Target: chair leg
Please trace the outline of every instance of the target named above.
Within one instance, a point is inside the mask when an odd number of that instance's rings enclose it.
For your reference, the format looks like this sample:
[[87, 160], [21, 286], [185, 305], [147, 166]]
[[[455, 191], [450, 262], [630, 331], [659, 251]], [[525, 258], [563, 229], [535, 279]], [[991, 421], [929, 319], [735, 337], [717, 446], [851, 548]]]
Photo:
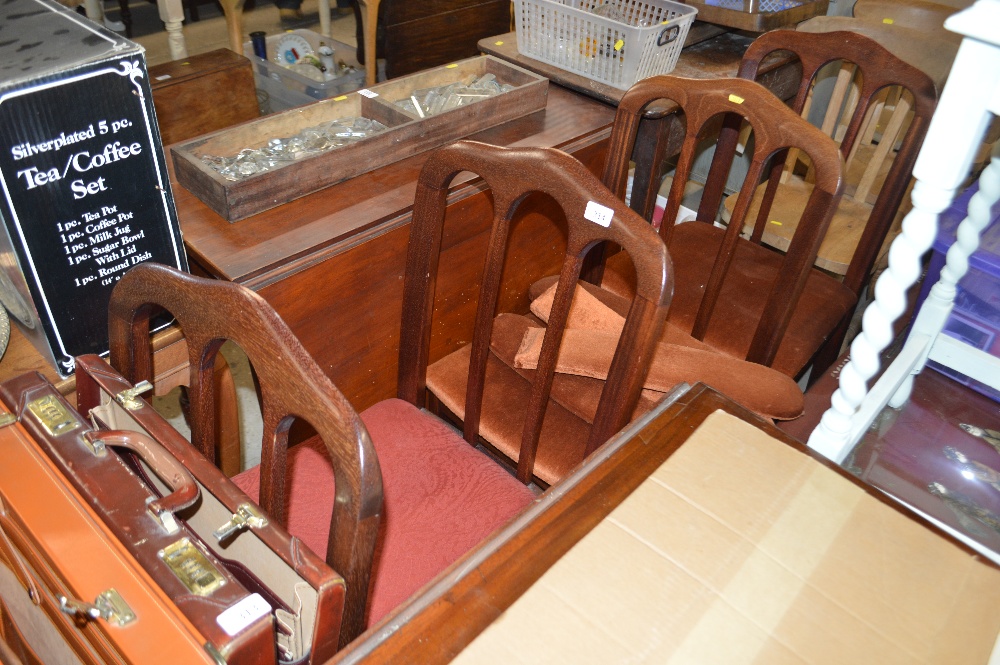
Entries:
[[133, 35], [132, 26], [132, 18], [128, 0], [118, 0], [121, 20], [125, 27], [125, 36], [131, 39]]
[[244, 0], [226, 0], [222, 6], [225, 18], [230, 45], [230, 49], [237, 53], [242, 53], [242, 44], [244, 39], [243, 28], [243, 22]]
[[366, 85], [370, 86], [375, 84], [377, 75], [376, 34], [380, 0], [360, 0], [359, 4], [364, 8], [363, 17], [364, 51], [366, 74]]
[[826, 371], [838, 358], [853, 317], [853, 310], [842, 318], [836, 329], [832, 332], [813, 358], [812, 371], [808, 381], [810, 386], [817, 380], [824, 375]]

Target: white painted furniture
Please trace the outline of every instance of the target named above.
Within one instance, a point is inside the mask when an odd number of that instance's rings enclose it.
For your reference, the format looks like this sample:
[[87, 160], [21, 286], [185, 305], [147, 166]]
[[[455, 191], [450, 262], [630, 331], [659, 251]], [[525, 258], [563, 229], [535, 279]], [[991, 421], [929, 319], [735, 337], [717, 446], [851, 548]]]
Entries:
[[945, 267], [917, 316], [904, 347], [870, 391], [867, 382], [880, 370], [879, 355], [892, 341], [892, 324], [905, 310], [907, 289], [915, 283], [921, 272], [921, 259], [936, 237], [939, 214], [949, 206], [966, 176], [993, 114], [1000, 114], [1000, 0], [979, 0], [973, 6], [949, 18], [944, 26], [964, 37], [913, 173], [917, 180], [912, 193], [913, 208], [903, 221], [903, 231], [890, 248], [889, 267], [875, 286], [875, 299], [865, 312], [862, 331], [851, 346], [850, 361], [841, 371], [839, 389], [833, 394], [831, 406], [809, 438], [809, 447], [840, 463], [886, 406], [900, 407], [908, 399], [914, 377], [931, 359], [995, 388], [1000, 388], [1000, 359], [941, 333], [953, 306], [957, 282], [968, 272], [968, 257], [978, 248], [980, 236], [989, 221], [989, 209], [1000, 197], [1000, 159], [994, 159], [980, 177], [979, 191], [970, 201], [968, 218], [958, 227], [957, 240], [947, 254]]

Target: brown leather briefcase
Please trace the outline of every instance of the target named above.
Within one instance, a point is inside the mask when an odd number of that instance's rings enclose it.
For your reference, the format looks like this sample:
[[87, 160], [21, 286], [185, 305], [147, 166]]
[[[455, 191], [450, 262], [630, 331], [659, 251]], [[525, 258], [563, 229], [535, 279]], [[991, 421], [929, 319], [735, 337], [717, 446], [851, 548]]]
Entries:
[[148, 665], [219, 662], [204, 649], [205, 638], [168, 598], [57, 469], [32, 435], [0, 404], [0, 610], [0, 662], [32, 664], [107, 663], [134, 663]]
[[[328, 659], [336, 649], [344, 598], [344, 582], [325, 563], [282, 529], [269, 523], [249, 499], [141, 399], [123, 378], [96, 355], [79, 359], [76, 377], [79, 412], [90, 414], [91, 424], [72, 411], [79, 433], [48, 435], [27, 406], [43, 397], [65, 405], [53, 387], [34, 374], [0, 385], [0, 397], [11, 407], [17, 406], [22, 422], [40, 439], [47, 454], [80, 493], [86, 496], [105, 524], [130, 551], [205, 638], [220, 660], [229, 663], [307, 663]], [[178, 491], [178, 476], [189, 475], [193, 490]]]
[[[268, 521], [246, 494], [200, 453], [143, 400], [135, 396], [133, 386], [97, 355], [77, 357], [77, 393], [80, 412], [87, 413], [102, 427], [146, 433], [167, 449], [194, 477], [201, 491], [201, 499], [196, 509], [182, 510], [181, 517], [200, 535], [205, 546], [239, 575], [243, 583], [266, 598], [273, 609], [277, 657], [280, 663], [322, 663], [337, 653], [346, 589], [345, 580], [299, 540], [278, 525]], [[152, 481], [162, 487], [162, 483], [153, 476]]]

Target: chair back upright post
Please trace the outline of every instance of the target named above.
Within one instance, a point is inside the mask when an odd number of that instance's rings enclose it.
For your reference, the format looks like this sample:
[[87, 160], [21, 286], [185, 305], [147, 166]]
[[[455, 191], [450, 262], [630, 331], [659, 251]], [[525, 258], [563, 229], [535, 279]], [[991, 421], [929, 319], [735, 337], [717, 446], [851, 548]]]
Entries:
[[623, 198], [638, 127], [644, 109], [656, 100], [668, 99], [680, 106], [685, 135], [659, 233], [668, 245], [702, 132], [718, 115], [723, 117], [724, 130], [712, 162], [696, 221], [713, 224], [721, 206], [726, 178], [733, 158], [740, 125], [745, 121], [753, 128], [754, 150], [751, 163], [699, 308], [691, 335], [703, 340], [723, 287], [755, 189], [772, 159], [793, 147], [809, 155], [816, 167], [816, 185], [802, 214], [798, 229], [779, 273], [771, 288], [746, 359], [769, 366], [774, 358], [840, 196], [842, 185], [842, 162], [835, 145], [819, 130], [806, 122], [762, 86], [754, 82], [737, 79], [699, 80], [659, 75], [636, 83], [623, 97], [617, 111], [603, 181], [618, 196]]
[[[762, 60], [775, 51], [791, 51], [802, 62], [802, 77], [792, 109], [801, 114], [808, 94], [821, 68], [840, 59], [859, 70], [858, 88], [852, 98], [857, 100], [845, 133], [840, 142], [840, 151], [846, 161], [854, 154], [866, 122], [877, 122], [877, 118], [872, 117], [881, 100], [880, 93], [899, 85], [912, 95], [911, 113], [896, 111], [894, 128], [886, 128], [876, 156], [888, 157], [895, 142], [903, 116], [912, 116], [875, 202], [868, 222], [845, 275], [844, 283], [858, 295], [866, 285], [875, 260], [906, 192], [913, 166], [935, 108], [937, 96], [933, 82], [925, 73], [901, 60], [870, 38], [851, 32], [805, 33], [792, 30], [780, 30], [762, 34], [745, 53], [738, 76], [751, 80], [756, 79]], [[754, 232], [758, 237], [778, 183], [773, 178], [769, 183]], [[862, 188], [867, 191], [870, 187], [871, 175], [862, 178]], [[900, 100], [906, 106], [911, 102]]]
[[132, 268], [116, 285], [110, 301], [109, 324], [112, 366], [133, 383], [152, 379], [150, 316], [162, 309], [173, 315], [185, 335], [189, 356], [192, 443], [210, 460], [215, 461], [213, 371], [215, 357], [225, 340], [232, 340], [246, 352], [259, 379], [263, 422], [260, 505], [274, 520], [286, 527], [285, 488], [288, 429], [295, 418], [305, 419], [318, 433], [331, 457], [335, 478], [336, 491], [326, 562], [346, 580], [346, 597], [341, 637], [341, 646], [363, 632], [370, 574], [383, 500], [382, 481], [378, 460], [366, 428], [352, 406], [316, 364], [284, 322], [259, 295], [234, 283], [198, 278], [151, 262]]
[[569, 240], [525, 418], [516, 476], [525, 483], [530, 479], [559, 349], [575, 286], [587, 251], [599, 242], [610, 241], [622, 246], [631, 255], [640, 276], [636, 297], [627, 316], [621, 340], [614, 357], [587, 446], [587, 455], [627, 423], [637, 403], [653, 352], [663, 326], [673, 287], [673, 275], [666, 249], [649, 225], [613, 197], [583, 165], [557, 149], [507, 149], [464, 140], [435, 152], [423, 168], [417, 186], [405, 276], [399, 371], [399, 398], [424, 406], [434, 296], [448, 188], [454, 176], [466, 170], [481, 176], [492, 191], [494, 214], [476, 314], [462, 432], [469, 443], [477, 443], [489, 347], [511, 222], [522, 199], [535, 192], [550, 196], [566, 214]]

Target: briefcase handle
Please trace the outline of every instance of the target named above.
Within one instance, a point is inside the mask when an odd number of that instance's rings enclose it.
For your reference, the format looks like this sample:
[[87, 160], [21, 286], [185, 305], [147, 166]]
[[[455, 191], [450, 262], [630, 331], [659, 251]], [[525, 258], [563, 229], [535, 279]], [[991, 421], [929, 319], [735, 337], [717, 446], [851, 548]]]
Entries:
[[200, 490], [192, 474], [170, 453], [160, 444], [145, 434], [127, 430], [97, 430], [88, 432], [84, 436], [95, 449], [108, 446], [125, 448], [135, 453], [170, 488], [171, 493], [161, 498], [152, 500], [148, 504], [148, 509], [169, 533], [175, 533], [179, 530], [173, 517], [174, 513], [192, 505], [199, 498]]

